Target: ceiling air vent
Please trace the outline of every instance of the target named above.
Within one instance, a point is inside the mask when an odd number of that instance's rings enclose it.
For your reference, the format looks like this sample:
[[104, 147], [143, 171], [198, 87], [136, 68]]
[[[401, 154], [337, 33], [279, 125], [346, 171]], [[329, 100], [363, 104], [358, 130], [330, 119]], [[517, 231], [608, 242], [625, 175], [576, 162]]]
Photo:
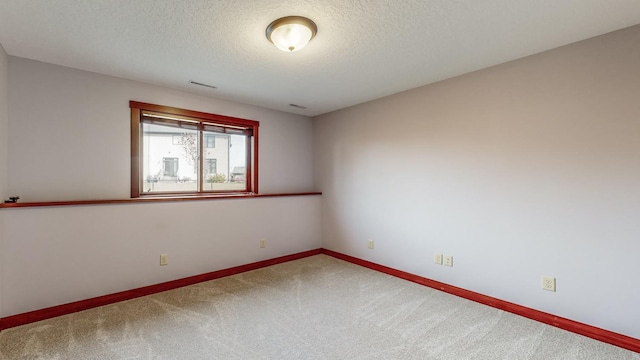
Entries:
[[206, 84], [194, 81], [189, 81], [189, 83], [196, 85], [197, 85], [214, 89], [218, 88], [215, 86]]

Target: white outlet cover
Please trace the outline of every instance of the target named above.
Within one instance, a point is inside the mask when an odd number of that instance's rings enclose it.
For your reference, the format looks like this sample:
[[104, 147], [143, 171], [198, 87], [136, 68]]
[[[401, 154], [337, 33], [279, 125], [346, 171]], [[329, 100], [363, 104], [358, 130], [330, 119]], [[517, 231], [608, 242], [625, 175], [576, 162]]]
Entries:
[[444, 256], [444, 265], [446, 266], [453, 267], [453, 256], [446, 255], [448, 256]]
[[441, 254], [435, 254], [434, 257], [434, 262], [437, 264], [442, 265], [443, 263], [443, 255]]
[[542, 276], [542, 289], [545, 290], [553, 292], [557, 291], [556, 290], [556, 279], [553, 277]]

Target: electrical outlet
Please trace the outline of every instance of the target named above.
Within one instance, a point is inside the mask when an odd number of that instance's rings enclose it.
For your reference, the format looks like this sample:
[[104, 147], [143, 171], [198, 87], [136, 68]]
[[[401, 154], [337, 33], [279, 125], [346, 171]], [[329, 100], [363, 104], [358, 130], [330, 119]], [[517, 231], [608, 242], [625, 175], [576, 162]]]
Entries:
[[368, 240], [368, 248], [370, 249], [374, 249], [374, 241], [372, 240]]
[[442, 265], [443, 263], [443, 255], [439, 253], [434, 255], [434, 262], [437, 264]]
[[168, 254], [161, 254], [160, 257], [160, 264], [161, 266], [168, 265]]
[[453, 256], [449, 255], [445, 255], [444, 258], [444, 265], [446, 266], [453, 267]]
[[260, 248], [265, 248], [266, 246], [266, 239], [261, 239], [260, 242]]
[[549, 277], [543, 276], [542, 279], [542, 289], [545, 290], [553, 292], [557, 291], [556, 290], [556, 279], [553, 277]]

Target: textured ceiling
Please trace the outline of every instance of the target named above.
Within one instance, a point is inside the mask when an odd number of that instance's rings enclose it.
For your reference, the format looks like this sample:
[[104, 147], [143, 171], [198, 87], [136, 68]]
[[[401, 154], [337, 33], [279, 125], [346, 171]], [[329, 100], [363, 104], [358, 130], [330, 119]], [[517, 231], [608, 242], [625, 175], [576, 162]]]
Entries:
[[[253, 0], [0, 0], [0, 43], [10, 55], [166, 86], [310, 116], [321, 114], [529, 55], [640, 23], [640, 0], [308, 0], [271, 1]], [[285, 53], [275, 48], [265, 37], [265, 29], [272, 20], [288, 15], [299, 15], [311, 18], [318, 26], [318, 34], [306, 48], [296, 53]], [[215, 85], [217, 90], [189, 84], [190, 80]], [[307, 110], [290, 107], [291, 103], [307, 106]]]

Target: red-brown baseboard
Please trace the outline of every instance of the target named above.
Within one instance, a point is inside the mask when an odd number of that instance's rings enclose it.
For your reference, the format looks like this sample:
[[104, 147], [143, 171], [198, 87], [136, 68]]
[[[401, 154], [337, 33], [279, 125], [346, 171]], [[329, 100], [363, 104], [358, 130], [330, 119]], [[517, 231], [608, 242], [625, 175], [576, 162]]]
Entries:
[[0, 330], [18, 326], [60, 316], [93, 308], [140, 297], [173, 289], [241, 273], [311, 256], [321, 254], [321, 248], [261, 261], [221, 270], [166, 282], [88, 299], [60, 305], [11, 316], [0, 319]]
[[312, 250], [257, 262], [162, 283], [116, 293], [19, 314], [0, 319], [0, 330], [18, 326], [68, 314], [173, 289], [237, 274], [319, 254], [325, 254], [355, 264], [458, 296], [470, 300], [554, 326], [566, 330], [617, 346], [636, 352], [640, 352], [640, 339], [634, 338], [571, 320], [464, 289], [395, 269], [326, 249]]
[[594, 339], [636, 352], [640, 352], [640, 339], [634, 338], [585, 324], [519, 305], [485, 295], [412, 274], [340, 253], [326, 249], [321, 249], [322, 253], [345, 261], [416, 283], [439, 290], [473, 301], [512, 313]]

